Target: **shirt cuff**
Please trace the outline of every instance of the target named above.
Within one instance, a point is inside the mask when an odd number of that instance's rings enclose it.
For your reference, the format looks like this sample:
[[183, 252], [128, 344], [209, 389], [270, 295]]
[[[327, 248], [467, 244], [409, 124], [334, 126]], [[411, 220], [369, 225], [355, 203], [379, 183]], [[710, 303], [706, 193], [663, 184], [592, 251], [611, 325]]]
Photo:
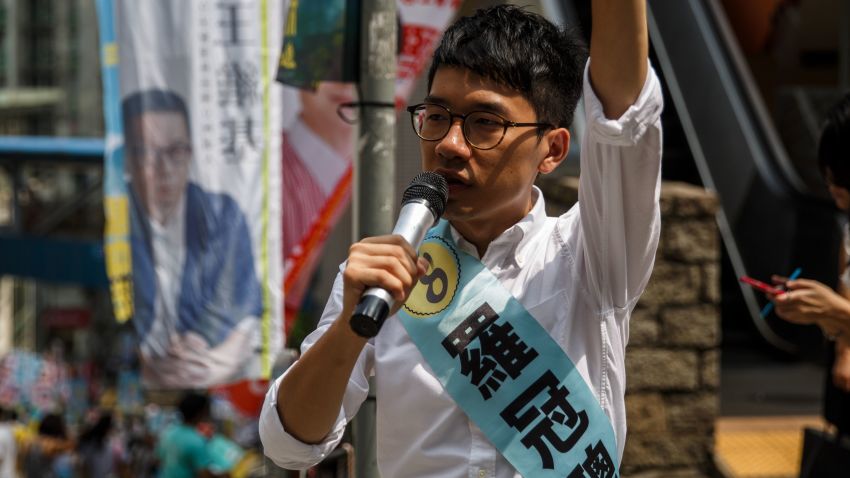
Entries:
[[602, 104], [592, 87], [589, 76], [590, 58], [584, 71], [584, 95], [587, 127], [587, 131], [599, 142], [620, 146], [633, 146], [638, 143], [648, 128], [659, 120], [663, 107], [663, 98], [658, 77], [650, 63], [647, 72], [645, 82], [639, 95], [634, 104], [627, 109], [618, 119], [609, 119], [605, 116]]
[[278, 414], [276, 406], [278, 390], [281, 382], [286, 373], [285, 373], [272, 383], [265, 397], [259, 420], [259, 432], [265, 455], [282, 468], [291, 469], [305, 469], [318, 463], [334, 450], [342, 438], [346, 424], [345, 416], [342, 409], [331, 431], [325, 439], [319, 444], [309, 444], [302, 442], [294, 437], [285, 430]]

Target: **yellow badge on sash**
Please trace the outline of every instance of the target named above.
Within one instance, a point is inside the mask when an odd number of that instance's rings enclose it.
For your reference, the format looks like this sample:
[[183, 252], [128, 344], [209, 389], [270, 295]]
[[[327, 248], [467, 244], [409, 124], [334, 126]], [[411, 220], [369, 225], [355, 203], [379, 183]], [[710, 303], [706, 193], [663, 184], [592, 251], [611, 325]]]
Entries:
[[412, 316], [418, 318], [424, 318], [441, 312], [446, 309], [451, 302], [457, 290], [460, 276], [460, 264], [456, 251], [440, 237], [431, 237], [419, 249], [420, 255], [429, 262], [429, 267], [426, 273], [416, 284], [404, 306], [405, 311]]

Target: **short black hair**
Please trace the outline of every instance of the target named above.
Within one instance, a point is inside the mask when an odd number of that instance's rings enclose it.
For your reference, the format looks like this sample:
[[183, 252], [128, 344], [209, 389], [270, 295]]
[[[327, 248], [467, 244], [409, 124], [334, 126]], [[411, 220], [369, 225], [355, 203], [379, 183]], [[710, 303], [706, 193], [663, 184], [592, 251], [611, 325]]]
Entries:
[[185, 121], [187, 127], [187, 131], [191, 134], [190, 120], [188, 110], [184, 101], [181, 97], [172, 91], [157, 89], [149, 89], [136, 92], [126, 97], [122, 102], [122, 118], [126, 136], [132, 129], [128, 127], [131, 121], [145, 113], [152, 112], [175, 112], [180, 114]]
[[38, 427], [38, 435], [61, 439], [67, 438], [67, 434], [65, 422], [61, 415], [57, 413], [48, 413], [41, 420]]
[[822, 174], [831, 173], [832, 182], [838, 186], [850, 190], [850, 94], [848, 94], [832, 107], [823, 126], [818, 151], [818, 163]]
[[178, 409], [185, 424], [192, 424], [196, 423], [210, 412], [210, 398], [205, 394], [199, 393], [194, 391], [190, 391], [183, 396], [178, 404]]
[[530, 102], [537, 115], [537, 121], [549, 123], [565, 128], [571, 125], [576, 106], [581, 96], [584, 70], [588, 55], [586, 46], [578, 34], [556, 26], [541, 16], [517, 6], [499, 5], [477, 11], [474, 15], [461, 18], [448, 28], [434, 54], [428, 77], [428, 91], [430, 92], [435, 74], [440, 67], [461, 67], [515, 90]]
[[113, 426], [113, 421], [112, 414], [107, 411], [105, 412], [101, 412], [101, 414], [96, 422], [85, 429], [78, 437], [78, 445], [83, 445], [91, 443], [101, 447], [105, 441], [108, 434]]

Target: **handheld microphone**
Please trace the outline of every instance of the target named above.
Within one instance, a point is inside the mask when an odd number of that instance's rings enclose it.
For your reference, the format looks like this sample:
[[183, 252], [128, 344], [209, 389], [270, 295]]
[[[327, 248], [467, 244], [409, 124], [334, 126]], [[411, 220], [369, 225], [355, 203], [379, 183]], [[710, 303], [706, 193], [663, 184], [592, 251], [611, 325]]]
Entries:
[[[399, 216], [392, 233], [401, 236], [418, 251], [427, 231], [438, 221], [444, 211], [448, 197], [448, 185], [443, 177], [433, 172], [423, 172], [416, 176], [404, 192]], [[394, 303], [392, 296], [383, 288], [373, 287], [364, 292], [350, 319], [350, 325], [353, 331], [363, 337], [370, 338], [377, 335]]]

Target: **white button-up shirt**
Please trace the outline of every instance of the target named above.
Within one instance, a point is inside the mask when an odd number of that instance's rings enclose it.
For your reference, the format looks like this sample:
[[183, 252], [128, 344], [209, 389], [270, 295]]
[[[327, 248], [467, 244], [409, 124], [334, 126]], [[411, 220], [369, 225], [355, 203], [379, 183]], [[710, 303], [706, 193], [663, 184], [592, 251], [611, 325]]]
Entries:
[[[658, 78], [651, 68], [637, 102], [617, 120], [607, 120], [585, 72], [584, 92], [587, 126], [582, 144], [579, 203], [560, 217], [546, 217], [543, 195], [535, 187], [533, 211], [493, 241], [480, 260], [564, 349], [612, 422], [621, 459], [626, 435], [625, 396], [625, 354], [630, 314], [651, 275], [660, 229], [659, 197], [662, 139], [660, 117], [663, 101]], [[405, 477], [513, 477], [519, 475], [445, 391], [398, 320], [388, 319], [378, 336], [369, 341], [354, 367], [336, 424], [323, 443], [313, 445], [300, 442], [286, 432], [275, 409], [280, 378], [273, 383], [266, 397], [260, 420], [260, 432], [266, 455], [285, 468], [305, 468], [320, 461], [337, 446], [348, 421], [354, 416], [367, 395], [369, 375], [375, 375], [377, 410], [377, 460], [381, 475], [388, 478]], [[303, 340], [302, 351], [308, 350], [337, 318], [342, 308], [342, 280], [339, 274], [317, 330]], [[451, 228], [458, 247], [477, 258], [476, 248]]]

